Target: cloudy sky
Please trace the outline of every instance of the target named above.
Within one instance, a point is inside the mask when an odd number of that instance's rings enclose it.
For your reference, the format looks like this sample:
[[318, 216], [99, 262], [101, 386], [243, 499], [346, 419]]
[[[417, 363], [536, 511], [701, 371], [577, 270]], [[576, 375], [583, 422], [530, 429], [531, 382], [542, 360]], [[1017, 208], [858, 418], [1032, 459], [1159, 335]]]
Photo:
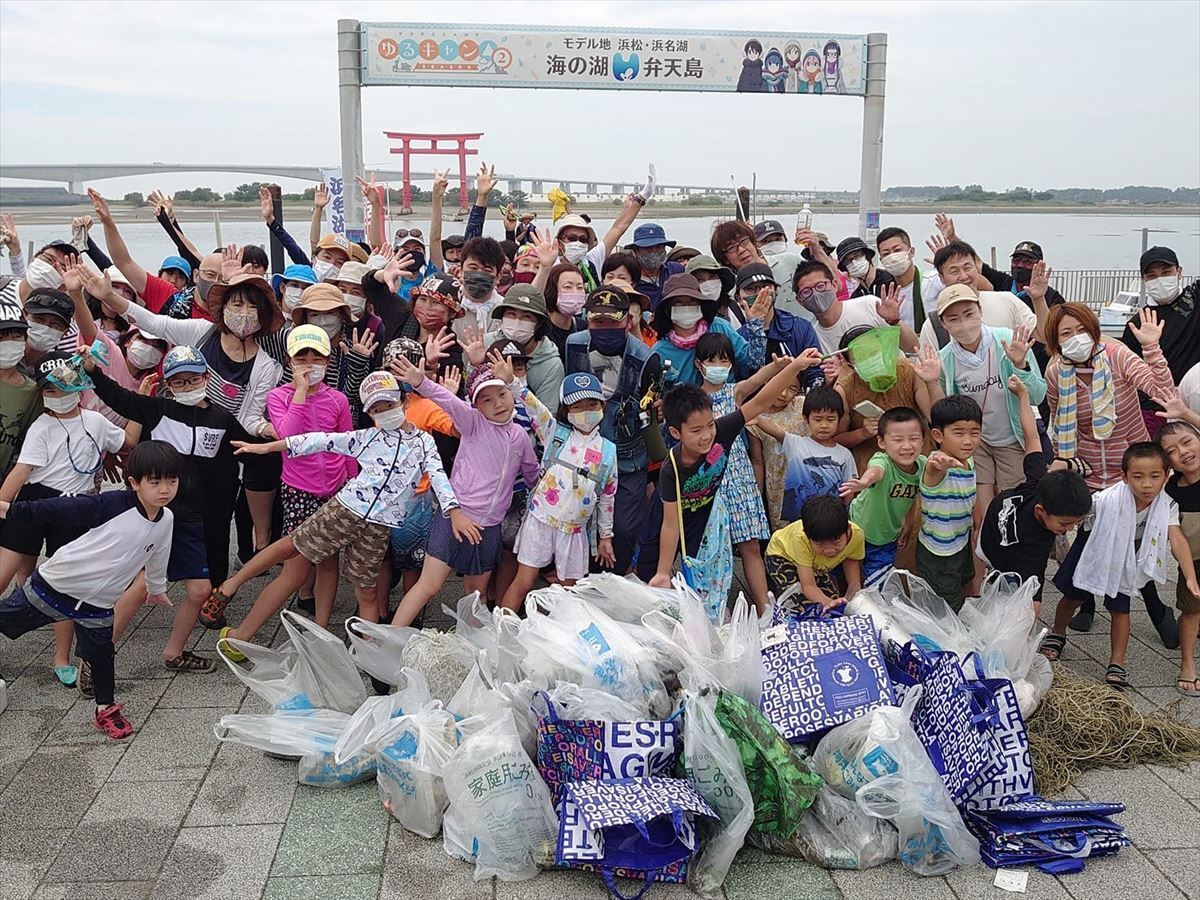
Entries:
[[[862, 33], [882, 30], [890, 36], [883, 185], [980, 183], [989, 188], [1200, 184], [1200, 2], [1136, 3], [898, 2], [816, 3], [757, 0], [555, 3], [268, 2], [232, 3], [5, 2], [0, 2], [0, 162], [179, 162], [335, 165], [339, 162], [336, 21], [340, 16], [379, 21], [423, 21], [453, 12], [458, 21], [646, 27]], [[857, 189], [862, 102], [859, 98], [423, 88], [366, 88], [362, 119], [367, 164], [392, 164], [383, 130], [483, 132], [482, 157], [504, 172], [634, 181], [653, 160], [662, 181], [723, 185], [757, 171], [759, 184], [825, 189]], [[189, 174], [152, 181], [145, 178], [102, 182], [105, 193], [211, 185], [226, 190], [249, 176]]]

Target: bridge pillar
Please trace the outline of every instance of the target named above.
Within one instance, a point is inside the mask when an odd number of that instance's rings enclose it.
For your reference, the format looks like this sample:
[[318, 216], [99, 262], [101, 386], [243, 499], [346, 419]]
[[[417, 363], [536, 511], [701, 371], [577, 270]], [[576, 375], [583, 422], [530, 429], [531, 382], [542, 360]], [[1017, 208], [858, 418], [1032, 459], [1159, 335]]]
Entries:
[[595, 195], [597, 192], [595, 183], [586, 183], [586, 193], [590, 195]]
[[67, 186], [68, 191], [72, 194], [83, 195], [86, 190], [86, 185], [81, 181], [70, 181]]
[[543, 182], [540, 180], [533, 180], [531, 184], [531, 192], [534, 194], [543, 194], [544, 192]]
[[522, 189], [522, 181], [515, 179], [511, 179], [507, 181], [508, 189], [508, 193], [511, 194]]
[[611, 185], [611, 192], [616, 195], [623, 196], [625, 192], [623, 184], [615, 183]]

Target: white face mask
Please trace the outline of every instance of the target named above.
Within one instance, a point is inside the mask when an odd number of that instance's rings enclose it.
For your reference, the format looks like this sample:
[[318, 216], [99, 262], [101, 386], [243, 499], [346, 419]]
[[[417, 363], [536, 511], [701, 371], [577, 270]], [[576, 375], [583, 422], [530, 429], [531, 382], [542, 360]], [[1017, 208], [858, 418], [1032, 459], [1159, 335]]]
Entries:
[[786, 251], [787, 247], [786, 241], [774, 241], [761, 245], [760, 249], [763, 255], [767, 257], [772, 257], [780, 255]]
[[500, 331], [504, 337], [521, 345], [528, 343], [533, 337], [537, 327], [536, 323], [526, 321], [513, 318], [505, 318], [501, 320]]
[[70, 393], [60, 397], [43, 397], [43, 405], [46, 409], [58, 414], [62, 414], [69, 413], [77, 407], [80, 401], [80, 396], [76, 393]]
[[700, 283], [700, 291], [707, 299], [716, 300], [721, 296], [723, 285], [720, 279], [712, 279]]
[[290, 313], [299, 304], [303, 289], [295, 286], [289, 286], [284, 289], [282, 306], [284, 310]]
[[201, 387], [190, 391], [178, 392], [172, 392], [172, 398], [177, 402], [186, 406], [195, 406], [206, 398], [206, 387]]
[[163, 352], [153, 346], [140, 341], [135, 340], [130, 343], [126, 351], [127, 360], [138, 370], [147, 370], [157, 366], [163, 356]]
[[403, 407], [398, 407], [393, 409], [371, 414], [377, 427], [381, 429], [390, 430], [402, 428], [406, 421], [406, 414]]
[[908, 252], [904, 251], [898, 251], [881, 257], [879, 262], [883, 269], [896, 278], [906, 273], [911, 266], [911, 259]]
[[1170, 276], [1163, 276], [1145, 282], [1145, 287], [1147, 298], [1154, 305], [1169, 304], [1180, 294], [1180, 279], [1178, 275]]
[[849, 275], [854, 278], [859, 279], [863, 278], [869, 270], [870, 264], [865, 257], [859, 256], [849, 263], [846, 270]]
[[343, 292], [342, 296], [345, 302], [349, 305], [351, 312], [351, 318], [355, 320], [359, 319], [363, 314], [365, 310], [366, 301], [365, 297]]
[[1061, 343], [1060, 348], [1063, 356], [1076, 363], [1085, 363], [1093, 356], [1094, 342], [1090, 335], [1082, 332], [1072, 336]]
[[333, 263], [322, 260], [318, 260], [314, 262], [312, 268], [319, 283], [327, 280], [338, 273], [340, 268]]
[[36, 351], [45, 352], [54, 348], [62, 338], [64, 331], [39, 323], [34, 322], [29, 324], [27, 335], [28, 346]]
[[585, 410], [587, 411], [568, 412], [567, 417], [572, 426], [583, 433], [591, 433], [600, 424], [603, 419], [604, 414], [603, 410]]
[[25, 340], [5, 340], [0, 343], [0, 368], [13, 368], [23, 359], [26, 348]]
[[29, 262], [26, 269], [25, 280], [32, 288], [55, 289], [59, 289], [64, 283], [63, 275], [52, 265], [39, 258], [36, 258]]
[[325, 331], [331, 341], [340, 336], [342, 332], [342, 316], [338, 313], [315, 313], [309, 315], [307, 323], [320, 328]]
[[323, 381], [327, 370], [327, 364], [315, 364], [309, 370], [306, 375], [307, 382], [310, 386], [315, 385]]
[[566, 242], [563, 246], [563, 256], [567, 262], [573, 265], [578, 264], [586, 255], [588, 251], [588, 247], [586, 243], [579, 241]]
[[673, 325], [682, 328], [689, 328], [697, 324], [702, 319], [702, 312], [698, 306], [684, 306], [686, 307], [673, 306], [670, 311], [670, 315]]

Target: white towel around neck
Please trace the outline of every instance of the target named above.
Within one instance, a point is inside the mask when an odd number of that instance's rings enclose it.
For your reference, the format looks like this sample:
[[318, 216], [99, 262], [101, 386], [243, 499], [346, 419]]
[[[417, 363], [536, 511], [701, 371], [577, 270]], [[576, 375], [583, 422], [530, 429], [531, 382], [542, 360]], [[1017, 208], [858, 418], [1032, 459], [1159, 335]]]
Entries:
[[1169, 550], [1167, 534], [1170, 515], [1170, 499], [1161, 491], [1151, 503], [1140, 545], [1135, 553], [1132, 537], [1135, 533], [1137, 512], [1133, 492], [1123, 481], [1095, 494], [1093, 500], [1094, 524], [1073, 576], [1074, 587], [1102, 597], [1112, 597], [1118, 594], [1131, 595], [1149, 581], [1166, 583], [1166, 557]]

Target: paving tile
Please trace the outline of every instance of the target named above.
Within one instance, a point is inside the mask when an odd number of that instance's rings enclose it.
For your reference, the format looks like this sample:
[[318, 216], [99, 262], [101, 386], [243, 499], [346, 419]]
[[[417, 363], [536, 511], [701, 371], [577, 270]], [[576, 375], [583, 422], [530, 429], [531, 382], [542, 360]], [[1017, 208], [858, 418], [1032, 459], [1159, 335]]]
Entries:
[[0, 714], [0, 789], [7, 785], [16, 775], [20, 768], [45, 740], [64, 713], [57, 708], [27, 710], [9, 709]]
[[158, 704], [159, 708], [236, 707], [240, 705], [247, 691], [246, 687], [229, 672], [225, 663], [217, 659], [215, 651], [209, 655], [213, 657], [216, 667], [210, 673], [179, 673], [171, 680]]
[[[1176, 793], [1185, 798], [1192, 799], [1200, 799], [1200, 761], [1193, 761], [1178, 767], [1155, 765], [1148, 767]], [[1200, 837], [1196, 842], [1200, 846]]]
[[47, 882], [87, 880], [152, 879], [156, 876], [198, 788], [198, 782], [169, 781], [140, 783], [115, 783], [110, 781], [101, 790], [80, 824], [68, 839], [68, 845], [55, 861], [46, 878]]
[[70, 829], [39, 828], [35, 830], [4, 827], [0, 827], [0, 900], [23, 900], [31, 895], [45, 875], [59, 849], [71, 834]]
[[[77, 700], [60, 719], [56, 727], [47, 739], [46, 744], [63, 745], [101, 745], [112, 743], [110, 739], [94, 725], [95, 703], [93, 699], [77, 695]], [[137, 735], [169, 682], [159, 679], [122, 680], [117, 681], [114, 694], [116, 700], [125, 705], [125, 712]]]
[[1082, 873], [1062, 877], [1061, 882], [1075, 900], [1129, 900], [1134, 897], [1149, 900], [1179, 900], [1185, 896], [1135, 847], [1127, 847], [1114, 855], [1090, 860]]
[[1200, 897], [1200, 851], [1193, 847], [1188, 849], [1168, 850], [1150, 850], [1145, 854], [1156, 868], [1161, 872], [1188, 898]]
[[380, 879], [378, 875], [330, 875], [311, 877], [273, 877], [268, 880], [262, 900], [374, 900], [379, 895]]
[[154, 881], [109, 881], [103, 882], [77, 881], [54, 884], [45, 884], [32, 895], [32, 900], [147, 900], [154, 886]]
[[[963, 869], [957, 869], [945, 876], [947, 882], [959, 900], [999, 900], [1006, 896], [1005, 892], [994, 886], [996, 871], [983, 866], [973, 866]], [[1028, 874], [1027, 890], [1026, 896], [1040, 900], [1070, 900], [1070, 895], [1062, 884], [1053, 876], [1041, 872], [1034, 867], [1024, 867]]]
[[212, 728], [222, 715], [234, 712], [232, 708], [204, 708], [195, 710], [155, 709], [141, 727], [121, 762], [110, 778], [116, 781], [142, 781], [198, 779], [204, 776], [219, 745]]
[[232, 900], [259, 896], [266, 884], [268, 874], [282, 830], [281, 824], [194, 828], [186, 827], [182, 829], [164, 863], [153, 896], [154, 900]]
[[9, 700], [8, 709], [39, 709], [52, 708], [65, 709], [71, 706], [80, 696], [76, 688], [65, 688], [56, 679], [51, 669], [53, 659], [51, 650], [47, 647], [38, 658], [13, 679], [8, 679], [7, 691]]
[[0, 641], [0, 674], [10, 683], [53, 642], [53, 631], [48, 628], [42, 628], [28, 633], [15, 640], [7, 639]]
[[0, 826], [24, 828], [73, 828], [80, 822], [104, 783], [126, 750], [126, 746], [113, 742], [106, 746], [88, 747], [46, 747], [33, 754], [0, 795]]
[[[944, 877], [920, 877], [905, 869], [897, 862], [890, 862], [881, 866], [862, 871], [844, 871], [836, 870], [831, 873], [834, 881], [844, 894], [857, 900], [942, 900], [952, 900], [955, 896]], [[966, 869], [967, 875], [974, 869], [979, 877], [988, 877], [986, 868], [980, 865]]]
[[[491, 900], [493, 894], [492, 879], [474, 881], [474, 866], [450, 857], [444, 850], [442, 837], [427, 839], [409, 832], [393, 819], [389, 826], [389, 837], [384, 862], [381, 896], [393, 900]], [[512, 885], [500, 885], [500, 894], [504, 897], [504, 891]]]
[[[380, 803], [376, 784], [365, 782], [345, 788], [323, 789], [300, 786], [296, 789], [291, 809], [270, 875], [279, 876], [377, 874], [381, 872], [384, 853], [387, 843], [388, 815]], [[330, 828], [334, 821], [338, 827]]]
[[283, 761], [270, 758], [258, 750], [231, 743], [221, 744], [186, 821], [187, 826], [222, 825], [242, 825], [286, 822], [296, 786], [297, 767], [295, 761]]
[[1184, 721], [1200, 727], [1200, 700], [1183, 697], [1176, 692], [1173, 686], [1168, 687], [1143, 687], [1139, 692], [1147, 699], [1150, 709], [1159, 710], [1165, 710], [1170, 714], [1176, 715]]
[[[540, 873], [533, 879], [520, 882], [509, 882], [495, 881], [495, 900], [560, 900], [568, 897], [572, 900], [601, 900], [611, 895], [598, 874], [576, 871], [548, 870]], [[636, 894], [639, 888], [628, 889], [632, 882], [622, 882], [619, 886], [628, 895]], [[656, 884], [647, 892], [647, 896], [656, 896], [660, 886]], [[404, 896], [416, 898], [418, 894], [414, 892]], [[467, 872], [472, 871], [472, 867], [462, 863], [467, 866]], [[469, 897], [478, 895], [464, 894]]]
[[[811, 900], [824, 900], [828, 898], [839, 898], [841, 894], [831, 872], [812, 865], [800, 859], [743, 851], [736, 859], [727, 875], [724, 886], [728, 900]], [[759, 858], [770, 858], [770, 864], [760, 864]]]
[[1115, 800], [1126, 804], [1126, 811], [1114, 817], [1125, 829], [1131, 840], [1141, 849], [1174, 849], [1197, 845], [1196, 830], [1179, 827], [1193, 815], [1190, 805], [1145, 766], [1118, 772], [1103, 769], [1084, 772], [1075, 784], [1090, 800]]
[[118, 646], [115, 661], [115, 669], [118, 678], [129, 679], [161, 678], [166, 679], [172, 678], [176, 674], [166, 668], [163, 661], [163, 648], [169, 636], [168, 629], [145, 629], [139, 628], [126, 636]]

